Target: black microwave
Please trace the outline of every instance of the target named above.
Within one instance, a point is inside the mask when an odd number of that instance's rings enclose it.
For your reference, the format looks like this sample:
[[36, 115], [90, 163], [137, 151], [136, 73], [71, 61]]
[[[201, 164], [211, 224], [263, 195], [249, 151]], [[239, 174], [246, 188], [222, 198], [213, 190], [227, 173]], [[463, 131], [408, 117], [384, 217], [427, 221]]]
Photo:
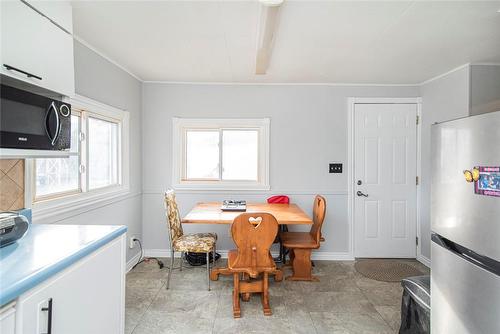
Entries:
[[71, 132], [71, 105], [54, 99], [9, 86], [5, 85], [1, 85], [0, 126], [0, 148], [50, 150], [66, 150], [70, 148]]

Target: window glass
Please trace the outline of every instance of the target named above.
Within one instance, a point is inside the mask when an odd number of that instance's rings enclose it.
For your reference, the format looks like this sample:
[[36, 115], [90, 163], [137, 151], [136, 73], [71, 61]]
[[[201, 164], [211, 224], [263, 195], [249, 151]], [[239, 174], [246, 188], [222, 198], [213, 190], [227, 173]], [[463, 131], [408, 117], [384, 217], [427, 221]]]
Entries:
[[80, 190], [79, 171], [79, 153], [80, 147], [78, 137], [80, 130], [80, 117], [73, 115], [71, 117], [71, 145], [70, 152], [74, 154], [67, 158], [46, 158], [36, 159], [35, 164], [36, 168], [35, 175], [35, 198], [49, 196], [56, 194], [79, 191]]
[[186, 167], [186, 179], [219, 179], [219, 131], [192, 131], [188, 130], [186, 133], [186, 159], [185, 163]]
[[36, 159], [36, 197], [48, 196], [54, 194], [78, 191], [79, 189], [79, 156], [71, 156], [68, 158], [52, 158]]
[[88, 118], [88, 162], [89, 184], [89, 189], [94, 189], [108, 186], [118, 184], [118, 158], [119, 154], [118, 147], [118, 125], [117, 123], [91, 117]]
[[222, 179], [227, 180], [250, 180], [257, 181], [258, 177], [258, 130], [223, 130], [222, 140], [223, 144], [222, 171]]

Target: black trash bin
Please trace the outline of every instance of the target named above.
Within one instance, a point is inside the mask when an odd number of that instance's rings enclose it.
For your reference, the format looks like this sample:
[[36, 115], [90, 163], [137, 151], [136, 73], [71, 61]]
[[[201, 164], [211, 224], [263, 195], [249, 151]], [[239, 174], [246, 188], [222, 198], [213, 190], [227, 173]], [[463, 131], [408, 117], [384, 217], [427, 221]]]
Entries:
[[404, 289], [402, 298], [401, 313], [401, 324], [399, 332], [401, 334], [426, 334], [430, 333], [430, 275], [418, 276], [403, 279], [401, 283]]

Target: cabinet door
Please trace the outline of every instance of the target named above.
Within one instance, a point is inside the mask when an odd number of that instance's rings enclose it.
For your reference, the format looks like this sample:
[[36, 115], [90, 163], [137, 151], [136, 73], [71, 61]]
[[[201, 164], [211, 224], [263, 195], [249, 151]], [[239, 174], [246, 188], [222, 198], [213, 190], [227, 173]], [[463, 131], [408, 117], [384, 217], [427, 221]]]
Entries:
[[3, 334], [15, 334], [15, 313], [16, 311], [14, 306], [9, 306], [0, 310], [0, 333]]
[[[42, 63], [39, 59], [44, 42], [44, 27], [46, 19], [24, 4], [19, 1], [0, 1], [1, 11], [1, 69], [2, 73], [15, 78], [38, 85], [43, 85]], [[11, 66], [34, 75], [42, 78], [42, 80], [32, 77], [30, 78], [25, 74], [12, 70], [7, 70], [5, 65]]]
[[17, 323], [16, 334], [26, 333], [35, 334], [47, 333], [49, 325], [49, 309], [51, 314], [51, 334], [123, 333], [124, 327], [125, 268], [125, 235], [118, 239], [96, 251], [46, 282], [23, 295], [19, 299], [17, 305]]
[[[74, 70], [73, 47], [73, 36], [57, 26], [48, 19], [20, 1], [1, 1], [1, 73], [6, 75], [44, 88], [62, 95], [70, 96], [74, 95]], [[5, 65], [27, 72], [23, 73], [12, 69], [9, 70]]]
[[70, 1], [49, 1], [31, 0], [27, 0], [26, 2], [61, 27], [71, 33], [73, 32], [72, 15], [72, 7]]
[[42, 72], [45, 76], [44, 87], [52, 91], [68, 96], [74, 96], [74, 68], [73, 45], [73, 40], [72, 36], [47, 20], [44, 26], [44, 40], [47, 44], [44, 44], [40, 53], [40, 60], [42, 67]]

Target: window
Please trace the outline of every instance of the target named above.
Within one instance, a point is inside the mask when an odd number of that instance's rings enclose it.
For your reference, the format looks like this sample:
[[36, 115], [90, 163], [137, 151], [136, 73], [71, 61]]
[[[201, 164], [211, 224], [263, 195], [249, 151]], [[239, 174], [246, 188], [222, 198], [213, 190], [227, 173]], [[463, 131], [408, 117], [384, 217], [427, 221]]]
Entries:
[[269, 189], [268, 173], [269, 119], [186, 119], [174, 118], [174, 140], [173, 179], [174, 187], [180, 189], [231, 189], [235, 190], [254, 189]]
[[71, 145], [69, 157], [59, 158], [39, 158], [34, 160], [33, 171], [33, 196], [34, 202], [38, 202], [56, 199], [62, 199], [71, 195], [82, 195], [115, 191], [122, 188], [124, 184], [128, 184], [128, 180], [124, 180], [122, 174], [123, 167], [122, 140], [121, 136], [124, 125], [128, 125], [128, 113], [84, 98], [78, 100], [72, 101], [71, 129]]
[[118, 176], [118, 162], [119, 158], [118, 141], [118, 132], [119, 122], [104, 120], [93, 117], [89, 117], [88, 122], [88, 141], [89, 145], [88, 152], [88, 161], [89, 189], [95, 189], [115, 185], [119, 183]]
[[73, 112], [71, 116], [71, 146], [68, 158], [50, 158], [36, 159], [35, 164], [35, 195], [37, 199], [41, 199], [54, 196], [68, 194], [77, 193], [81, 191], [81, 186], [79, 174], [80, 158], [80, 144], [79, 140], [80, 126], [80, 121], [81, 117], [80, 113]]

